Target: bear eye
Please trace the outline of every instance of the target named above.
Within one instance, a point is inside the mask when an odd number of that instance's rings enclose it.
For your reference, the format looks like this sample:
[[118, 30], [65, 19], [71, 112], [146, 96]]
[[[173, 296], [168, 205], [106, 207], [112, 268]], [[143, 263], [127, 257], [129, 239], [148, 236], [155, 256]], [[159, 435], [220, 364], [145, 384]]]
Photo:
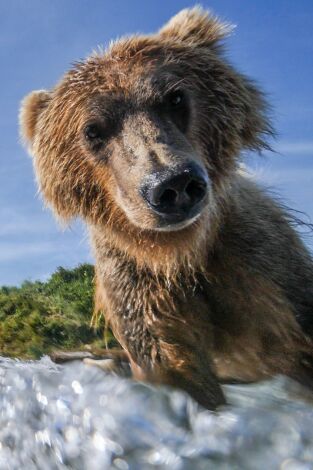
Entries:
[[84, 130], [84, 133], [86, 140], [90, 141], [94, 141], [97, 139], [102, 139], [104, 136], [104, 132], [102, 126], [98, 123], [91, 123], [86, 126]]
[[161, 106], [161, 109], [172, 121], [182, 132], [186, 132], [188, 127], [189, 117], [189, 102], [188, 95], [180, 89], [169, 92], [163, 99], [163, 102]]
[[172, 92], [168, 95], [166, 100], [168, 104], [169, 105], [173, 108], [175, 108], [183, 105], [185, 100], [185, 97], [183, 91], [179, 90], [177, 90]]

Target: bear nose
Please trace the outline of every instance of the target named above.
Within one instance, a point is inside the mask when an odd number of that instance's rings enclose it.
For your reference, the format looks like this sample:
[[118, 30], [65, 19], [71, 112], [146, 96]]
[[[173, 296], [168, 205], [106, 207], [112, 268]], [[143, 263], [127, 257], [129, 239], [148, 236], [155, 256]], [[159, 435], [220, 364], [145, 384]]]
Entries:
[[155, 174], [152, 181], [142, 188], [141, 192], [144, 198], [155, 212], [161, 215], [175, 215], [181, 218], [185, 218], [193, 216], [194, 209], [198, 208], [200, 204], [204, 199], [207, 194], [208, 178], [204, 170], [197, 163], [190, 163], [174, 171], [166, 171]]

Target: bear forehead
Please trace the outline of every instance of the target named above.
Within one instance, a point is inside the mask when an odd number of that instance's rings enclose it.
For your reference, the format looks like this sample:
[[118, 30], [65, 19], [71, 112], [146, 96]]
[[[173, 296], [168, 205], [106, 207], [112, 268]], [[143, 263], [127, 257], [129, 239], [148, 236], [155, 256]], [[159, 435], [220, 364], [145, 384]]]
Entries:
[[76, 63], [72, 69], [66, 74], [61, 84], [61, 89], [77, 95], [104, 93], [133, 94], [137, 96], [154, 95], [160, 92], [164, 93], [184, 82], [186, 87], [191, 86], [191, 81], [185, 73], [188, 62], [184, 48], [173, 45], [167, 45], [148, 37], [135, 37], [114, 42], [107, 50], [94, 53], [84, 61]]

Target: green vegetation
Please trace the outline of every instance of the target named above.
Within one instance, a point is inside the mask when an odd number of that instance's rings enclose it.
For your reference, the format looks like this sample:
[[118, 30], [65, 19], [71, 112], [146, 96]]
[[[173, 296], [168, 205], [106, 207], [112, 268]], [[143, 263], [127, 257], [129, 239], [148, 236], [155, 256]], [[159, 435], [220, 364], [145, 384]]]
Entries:
[[59, 267], [47, 282], [24, 282], [21, 287], [0, 287], [0, 355], [28, 358], [37, 358], [54, 350], [77, 350], [82, 349], [84, 345], [88, 344], [94, 347], [104, 347], [106, 342], [113, 343], [114, 339], [110, 336], [104, 340], [104, 325], [103, 318], [96, 329], [90, 326], [93, 309], [93, 287], [94, 267], [88, 264], [83, 264], [71, 270]]

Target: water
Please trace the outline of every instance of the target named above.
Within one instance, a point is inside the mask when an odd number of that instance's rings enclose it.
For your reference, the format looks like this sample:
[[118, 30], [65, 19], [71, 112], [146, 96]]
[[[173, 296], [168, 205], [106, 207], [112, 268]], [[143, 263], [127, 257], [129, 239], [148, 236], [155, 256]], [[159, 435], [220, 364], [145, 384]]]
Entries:
[[59, 367], [45, 357], [39, 361], [23, 362], [0, 358], [0, 470], [53, 470], [71, 468], [82, 470], [118, 469], [122, 470], [153, 469], [199, 469], [304, 470], [313, 469], [313, 395], [287, 378], [281, 377], [255, 385], [224, 387], [229, 404], [215, 413], [203, 410], [182, 392], [167, 388], [157, 388], [105, 373], [97, 368], [74, 362]]

